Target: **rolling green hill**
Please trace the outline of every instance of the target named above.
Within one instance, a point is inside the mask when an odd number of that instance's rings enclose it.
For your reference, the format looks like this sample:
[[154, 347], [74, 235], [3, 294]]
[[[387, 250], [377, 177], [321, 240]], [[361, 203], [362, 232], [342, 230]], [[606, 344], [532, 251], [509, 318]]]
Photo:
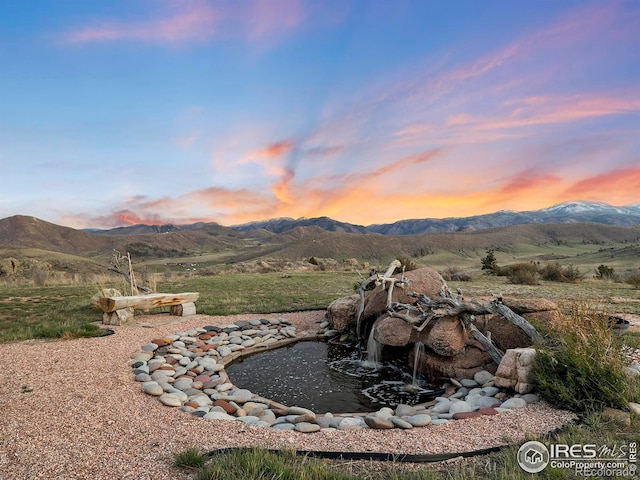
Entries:
[[0, 220], [0, 276], [3, 262], [10, 258], [23, 262], [46, 262], [54, 272], [80, 273], [105, 271], [114, 250], [130, 253], [135, 263], [160, 266], [188, 262], [208, 267], [218, 265], [273, 259], [292, 262], [306, 261], [311, 257], [341, 260], [353, 258], [380, 266], [397, 257], [411, 257], [421, 264], [441, 268], [452, 266], [477, 269], [481, 258], [490, 249], [495, 250], [498, 261], [502, 264], [524, 261], [546, 262], [555, 261], [591, 269], [603, 264], [625, 269], [639, 268], [640, 262], [640, 227], [622, 227], [592, 223], [528, 224], [465, 232], [394, 236], [390, 235], [332, 232], [313, 227], [300, 227], [278, 234], [261, 229], [243, 232], [217, 225], [203, 224], [201, 228], [154, 233], [119, 235], [87, 232], [60, 226], [31, 217], [17, 216]]

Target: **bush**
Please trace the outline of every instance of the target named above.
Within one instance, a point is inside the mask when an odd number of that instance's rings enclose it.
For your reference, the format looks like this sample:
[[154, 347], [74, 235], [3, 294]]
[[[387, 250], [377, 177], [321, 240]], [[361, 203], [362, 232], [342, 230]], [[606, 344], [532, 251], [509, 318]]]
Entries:
[[563, 267], [558, 262], [554, 262], [548, 264], [541, 268], [539, 272], [542, 279], [550, 281], [574, 283], [583, 279], [585, 275], [578, 271], [580, 270], [572, 265]]
[[418, 268], [418, 264], [412, 258], [404, 256], [397, 259], [402, 265], [394, 270], [394, 274], [415, 270]]
[[541, 397], [555, 407], [580, 413], [601, 411], [604, 407], [626, 408], [628, 401], [637, 401], [640, 394], [640, 382], [630, 380], [624, 370], [625, 366], [622, 337], [614, 333], [609, 325], [608, 316], [583, 305], [572, 305], [570, 314], [561, 322], [551, 328], [550, 332], [555, 341], [556, 347], [539, 347], [535, 363], [536, 380]]
[[626, 283], [630, 284], [631, 285], [636, 289], [640, 289], [640, 273], [633, 275], [626, 279]]
[[613, 267], [609, 267], [601, 264], [596, 270], [596, 274], [595, 278], [602, 280], [616, 280], [616, 275]]
[[508, 278], [509, 282], [514, 284], [529, 285], [536, 285], [539, 283], [538, 278], [538, 274], [536, 265], [532, 263], [528, 263], [519, 263], [506, 266], [501, 269]]
[[472, 276], [465, 272], [459, 267], [454, 266], [452, 267], [447, 267], [441, 274], [443, 278], [447, 281], [472, 281]]

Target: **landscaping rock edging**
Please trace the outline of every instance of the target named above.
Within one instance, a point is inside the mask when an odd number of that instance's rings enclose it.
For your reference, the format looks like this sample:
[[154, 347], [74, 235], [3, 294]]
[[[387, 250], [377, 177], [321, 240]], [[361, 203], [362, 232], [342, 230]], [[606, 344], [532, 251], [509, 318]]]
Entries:
[[249, 390], [236, 387], [226, 374], [225, 367], [240, 357], [283, 346], [302, 340], [316, 340], [327, 335], [328, 321], [321, 322], [318, 334], [301, 336], [290, 322], [277, 318], [257, 318], [250, 321], [240, 321], [224, 326], [205, 326], [154, 339], [131, 356], [133, 372], [144, 393], [157, 397], [162, 404], [208, 420], [227, 420], [240, 421], [251, 426], [310, 433], [321, 431], [365, 429], [409, 429], [487, 415], [493, 415], [539, 402], [536, 394], [508, 396], [507, 392], [495, 386], [495, 377], [487, 371], [476, 372], [473, 379], [451, 380], [451, 384], [445, 384], [450, 395], [437, 398], [433, 401], [413, 406], [401, 404], [394, 408], [384, 407], [375, 412], [346, 414], [318, 413], [298, 406], [286, 406], [254, 394]]

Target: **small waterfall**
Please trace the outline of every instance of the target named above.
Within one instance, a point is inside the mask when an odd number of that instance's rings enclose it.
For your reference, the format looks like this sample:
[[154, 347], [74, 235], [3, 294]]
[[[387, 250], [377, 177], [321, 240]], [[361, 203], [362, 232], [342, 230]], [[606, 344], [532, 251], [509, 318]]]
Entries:
[[412, 387], [416, 388], [420, 387], [418, 378], [419, 374], [418, 370], [420, 363], [422, 357], [424, 353], [424, 344], [421, 342], [417, 342], [414, 347], [414, 360], [412, 382]]
[[377, 341], [374, 337], [375, 329], [375, 323], [371, 329], [368, 340], [367, 345], [367, 358], [362, 362], [362, 366], [370, 368], [377, 368], [380, 363], [382, 344]]

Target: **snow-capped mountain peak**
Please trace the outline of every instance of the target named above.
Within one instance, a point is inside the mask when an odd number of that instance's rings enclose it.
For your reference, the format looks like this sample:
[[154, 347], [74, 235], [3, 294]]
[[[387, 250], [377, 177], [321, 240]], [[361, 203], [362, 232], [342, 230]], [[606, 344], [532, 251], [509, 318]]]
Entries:
[[601, 212], [604, 213], [608, 212], [613, 213], [625, 213], [625, 207], [616, 207], [602, 202], [582, 201], [569, 201], [567, 202], [563, 202], [541, 210], [541, 212], [557, 214], [566, 214], [589, 213]]

